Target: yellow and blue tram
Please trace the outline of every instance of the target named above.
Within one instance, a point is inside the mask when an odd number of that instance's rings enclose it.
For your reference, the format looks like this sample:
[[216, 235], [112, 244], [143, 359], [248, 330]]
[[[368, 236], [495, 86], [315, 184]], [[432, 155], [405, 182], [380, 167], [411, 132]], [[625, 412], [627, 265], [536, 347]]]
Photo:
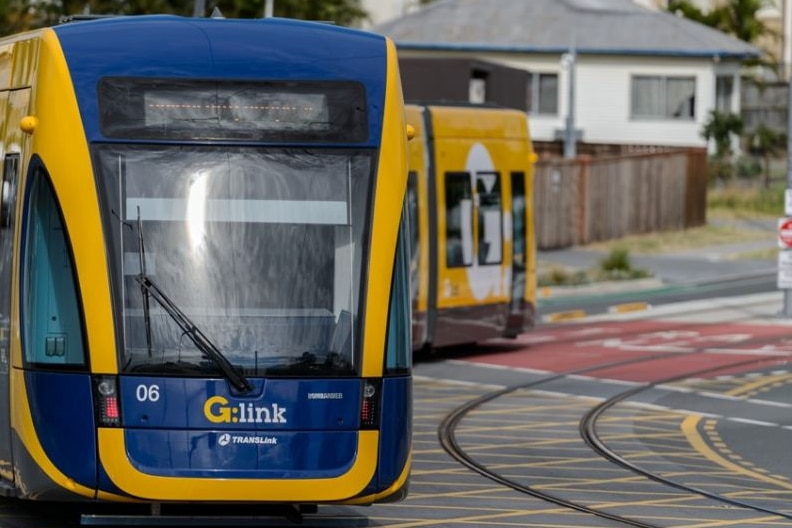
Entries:
[[407, 189], [406, 126], [395, 49], [383, 36], [321, 24], [279, 19], [239, 20], [143, 16], [76, 21], [0, 39], [0, 99], [3, 172], [0, 235], [0, 489], [5, 495], [28, 499], [172, 503], [364, 503], [398, 499], [406, 492], [411, 452], [411, 371], [408, 243], [403, 198]]
[[415, 136], [409, 144], [408, 210], [411, 217], [410, 225], [413, 315], [413, 346], [415, 350], [466, 344], [497, 337], [513, 337], [534, 327], [536, 301], [536, 258], [532, 201], [533, 163], [535, 159], [526, 114], [518, 110], [476, 105], [437, 104], [407, 104], [407, 121], [415, 130]]

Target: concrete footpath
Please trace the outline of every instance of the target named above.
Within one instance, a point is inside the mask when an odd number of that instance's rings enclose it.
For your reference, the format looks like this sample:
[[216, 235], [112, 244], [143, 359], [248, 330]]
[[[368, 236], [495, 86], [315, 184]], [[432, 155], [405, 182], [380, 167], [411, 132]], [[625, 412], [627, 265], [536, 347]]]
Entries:
[[[655, 255], [630, 255], [631, 268], [648, 270], [653, 277], [644, 279], [602, 282], [579, 286], [561, 286], [539, 287], [538, 302], [540, 314], [548, 310], [542, 310], [543, 303], [548, 304], [563, 298], [579, 298], [605, 296], [620, 293], [650, 291], [666, 287], [680, 287], [710, 284], [745, 278], [760, 277], [775, 279], [778, 273], [777, 252], [778, 247], [776, 222], [772, 220], [751, 220], [739, 227], [758, 231], [760, 235], [755, 241], [714, 245], [695, 249]], [[567, 249], [537, 252], [539, 275], [560, 267], [569, 273], [597, 268], [600, 261], [607, 256], [605, 252], [583, 247], [576, 247]], [[783, 293], [778, 290], [764, 294], [750, 295], [752, 306], [765, 300], [767, 306], [752, 315], [768, 321], [786, 322], [791, 320], [779, 319], [779, 314], [783, 306]], [[715, 305], [719, 302], [730, 302], [712, 298], [695, 302]], [[660, 316], [660, 309], [666, 313], [674, 309], [667, 307], [658, 307], [652, 310], [653, 315]], [[549, 322], [561, 322], [562, 318]], [[576, 318], [574, 312], [569, 318]]]

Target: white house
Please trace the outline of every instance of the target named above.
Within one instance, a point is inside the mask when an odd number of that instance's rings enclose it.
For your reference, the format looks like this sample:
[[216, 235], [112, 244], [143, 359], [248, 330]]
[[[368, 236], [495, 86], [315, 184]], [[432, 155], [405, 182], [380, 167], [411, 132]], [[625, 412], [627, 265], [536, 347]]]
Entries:
[[438, 0], [417, 11], [374, 27], [374, 31], [390, 36], [395, 40], [401, 58], [472, 58], [530, 71], [530, 87], [526, 95], [533, 136], [538, 141], [555, 141], [563, 132], [571, 108], [575, 128], [586, 143], [706, 147], [700, 132], [712, 109], [739, 114], [740, 65], [743, 60], [760, 55], [758, 49], [710, 28], [666, 12], [642, 6], [631, 0]]

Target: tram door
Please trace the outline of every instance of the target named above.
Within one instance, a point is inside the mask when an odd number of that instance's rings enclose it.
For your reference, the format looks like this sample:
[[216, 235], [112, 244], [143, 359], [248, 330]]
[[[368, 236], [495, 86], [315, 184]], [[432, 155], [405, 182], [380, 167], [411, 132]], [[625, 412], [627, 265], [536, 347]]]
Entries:
[[11, 361], [10, 350], [12, 291], [12, 277], [14, 256], [17, 252], [14, 236], [16, 226], [17, 194], [21, 163], [20, 147], [26, 144], [28, 138], [19, 128], [19, 122], [28, 112], [30, 89], [2, 92], [0, 99], [0, 109], [5, 117], [2, 135], [5, 153], [2, 162], [2, 183], [0, 187], [0, 475], [4, 480], [13, 481], [12, 448], [10, 416], [9, 374]]

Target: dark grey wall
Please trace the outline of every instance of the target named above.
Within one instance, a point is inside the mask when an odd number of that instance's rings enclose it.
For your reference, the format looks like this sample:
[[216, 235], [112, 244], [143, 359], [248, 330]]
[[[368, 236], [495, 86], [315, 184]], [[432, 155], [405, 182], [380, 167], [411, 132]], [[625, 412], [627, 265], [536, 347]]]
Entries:
[[486, 103], [527, 111], [530, 73], [526, 71], [478, 60], [469, 59], [421, 58], [404, 58], [399, 60], [404, 96], [407, 101], [436, 101], [469, 102], [470, 78], [484, 78], [486, 85]]

